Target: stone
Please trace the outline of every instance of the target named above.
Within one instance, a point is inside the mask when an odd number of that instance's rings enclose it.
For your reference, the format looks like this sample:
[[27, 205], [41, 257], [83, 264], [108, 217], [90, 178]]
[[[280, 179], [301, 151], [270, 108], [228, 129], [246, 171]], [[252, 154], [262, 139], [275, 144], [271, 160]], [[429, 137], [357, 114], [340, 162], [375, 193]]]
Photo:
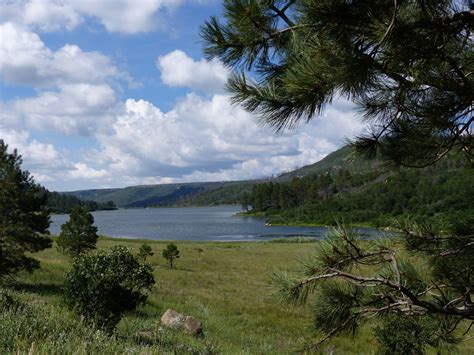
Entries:
[[200, 321], [195, 318], [191, 316], [186, 316], [184, 321], [183, 324], [183, 328], [188, 332], [192, 334], [197, 336], [202, 334], [202, 325]]
[[181, 314], [171, 309], [169, 309], [162, 315], [161, 319], [161, 323], [166, 327], [171, 328], [178, 328], [182, 327], [185, 317]]
[[169, 308], [161, 317], [161, 321], [162, 325], [168, 328], [181, 329], [193, 335], [198, 336], [202, 335], [202, 326], [201, 322], [197, 319], [191, 316], [186, 316], [175, 311]]

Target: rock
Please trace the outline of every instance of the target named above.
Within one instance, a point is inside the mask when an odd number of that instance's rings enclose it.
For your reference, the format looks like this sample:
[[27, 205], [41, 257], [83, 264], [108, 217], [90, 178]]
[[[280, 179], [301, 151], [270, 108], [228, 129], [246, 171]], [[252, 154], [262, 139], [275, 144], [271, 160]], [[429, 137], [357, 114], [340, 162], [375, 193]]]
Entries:
[[183, 324], [183, 328], [188, 332], [192, 334], [197, 336], [202, 334], [202, 325], [200, 321], [195, 318], [191, 316], [186, 316], [184, 321]]
[[161, 317], [161, 322], [165, 327], [169, 328], [178, 329], [182, 329], [191, 334], [197, 336], [202, 335], [202, 325], [200, 321], [195, 318], [191, 316], [186, 316], [175, 311], [169, 308]]
[[167, 327], [172, 328], [178, 328], [182, 327], [185, 317], [181, 314], [171, 309], [169, 309], [162, 315], [161, 320], [162, 324]]

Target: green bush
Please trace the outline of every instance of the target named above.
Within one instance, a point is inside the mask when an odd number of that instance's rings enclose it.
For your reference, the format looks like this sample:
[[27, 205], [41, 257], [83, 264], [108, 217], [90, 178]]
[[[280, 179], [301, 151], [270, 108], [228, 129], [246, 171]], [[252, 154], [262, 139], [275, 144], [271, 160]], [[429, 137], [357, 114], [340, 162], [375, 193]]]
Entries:
[[87, 320], [110, 332], [120, 320], [124, 312], [132, 310], [146, 301], [147, 297], [145, 290], [150, 290], [153, 284], [155, 283], [150, 266], [139, 262], [129, 249], [122, 246], [116, 246], [108, 251], [100, 251], [94, 254], [82, 254], [75, 260], [71, 270], [66, 275], [64, 298], [68, 306]]
[[425, 348], [429, 345], [434, 345], [433, 335], [435, 330], [433, 324], [433, 320], [428, 317], [421, 316], [393, 315], [384, 320], [380, 326], [374, 328], [374, 334], [380, 346], [380, 353], [388, 355], [395, 354], [412, 355], [425, 354]]
[[16, 310], [19, 309], [23, 307], [23, 303], [16, 298], [12, 293], [7, 290], [1, 290], [0, 288], [0, 311]]
[[84, 252], [96, 248], [96, 243], [98, 238], [97, 231], [97, 227], [93, 226], [94, 220], [93, 215], [84, 208], [79, 206], [74, 208], [71, 213], [69, 221], [61, 226], [61, 232], [57, 240], [57, 244], [60, 250], [69, 255], [75, 257]]
[[144, 262], [146, 262], [146, 258], [149, 257], [153, 256], [154, 254], [150, 245], [146, 243], [143, 243], [140, 247], [139, 252], [137, 256]]
[[167, 245], [166, 249], [163, 249], [162, 256], [168, 261], [170, 269], [171, 268], [173, 268], [173, 260], [180, 257], [180, 252], [175, 244], [170, 244], [168, 245]]

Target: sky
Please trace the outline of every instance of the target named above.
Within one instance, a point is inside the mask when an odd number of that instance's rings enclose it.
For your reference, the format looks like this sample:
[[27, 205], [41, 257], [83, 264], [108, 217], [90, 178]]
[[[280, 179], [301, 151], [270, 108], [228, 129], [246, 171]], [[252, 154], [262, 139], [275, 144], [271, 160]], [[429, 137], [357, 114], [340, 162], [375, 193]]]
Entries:
[[355, 112], [353, 104], [341, 98], [336, 99], [321, 115], [295, 129], [276, 134], [271, 128], [260, 125], [257, 118], [231, 102], [224, 85], [231, 71], [218, 61], [205, 61], [198, 29], [211, 16], [221, 14], [221, 0], [0, 0], [0, 138], [23, 156], [23, 168], [29, 170], [36, 181], [52, 190], [61, 191], [179, 182], [240, 180], [266, 177], [316, 162], [345, 143], [345, 139], [359, 134], [363, 127]]

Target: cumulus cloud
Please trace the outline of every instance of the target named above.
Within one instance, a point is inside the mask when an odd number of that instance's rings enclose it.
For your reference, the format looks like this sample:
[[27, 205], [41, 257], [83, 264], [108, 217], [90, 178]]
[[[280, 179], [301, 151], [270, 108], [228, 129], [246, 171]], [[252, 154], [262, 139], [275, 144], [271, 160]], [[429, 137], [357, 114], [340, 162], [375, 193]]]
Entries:
[[155, 64], [161, 73], [161, 80], [167, 85], [179, 87], [187, 87], [196, 90], [200, 90], [213, 93], [223, 93], [226, 81], [229, 74], [228, 70], [217, 60], [207, 61], [203, 59], [199, 61], [195, 61], [182, 51], [178, 50], [174, 51], [158, 58]]
[[52, 130], [69, 135], [88, 136], [110, 124], [114, 119], [114, 110], [116, 106], [115, 92], [112, 86], [121, 74], [110, 58], [98, 52], [84, 52], [78, 46], [67, 44], [56, 51], [49, 50], [38, 35], [13, 23], [0, 24], [0, 73], [7, 84], [24, 84], [40, 89], [37, 96], [14, 99], [0, 104], [1, 108], [0, 117], [4, 127], [43, 130]]
[[117, 75], [119, 71], [108, 57], [98, 52], [85, 52], [75, 45], [67, 44], [56, 51], [50, 51], [37, 34], [25, 29], [14, 23], [8, 22], [0, 26], [0, 43], [0, 73], [7, 83], [16, 84], [27, 84], [36, 87], [53, 87], [58, 85], [84, 82], [93, 83], [102, 82]]
[[108, 85], [102, 84], [97, 85], [89, 84], [70, 84], [61, 86], [59, 90], [42, 92], [35, 97], [12, 100], [1, 105], [2, 111], [0, 116], [5, 126], [14, 127], [25, 127], [41, 131], [53, 130], [67, 135], [90, 136], [100, 130], [107, 128], [115, 119], [116, 100], [114, 91]]
[[36, 181], [41, 183], [53, 181], [54, 180], [53, 176], [54, 172], [68, 168], [68, 163], [64, 156], [51, 144], [46, 144], [30, 137], [30, 133], [25, 130], [10, 130], [0, 126], [0, 139], [4, 140], [5, 143], [9, 145], [9, 150], [17, 149], [18, 153], [22, 156], [24, 164], [34, 177]]
[[95, 169], [83, 163], [74, 163], [74, 169], [68, 172], [67, 176], [74, 179], [99, 180], [105, 179], [111, 177], [110, 173], [104, 169]]
[[132, 34], [154, 30], [160, 22], [159, 11], [172, 9], [181, 4], [183, 0], [123, 0], [105, 1], [83, 0], [8, 0], [0, 5], [0, 22], [11, 21], [36, 29], [44, 31], [71, 30], [83, 23], [87, 17], [95, 19], [100, 23], [110, 32]]
[[217, 180], [247, 179], [273, 175], [296, 167], [315, 162], [337, 148], [345, 137], [359, 133], [362, 127], [353, 115], [344, 110], [346, 104], [341, 101], [330, 107], [325, 115], [304, 126], [298, 131], [291, 131], [277, 135], [269, 129], [258, 125], [251, 115], [240, 108], [232, 106], [227, 95], [215, 95], [208, 99], [193, 94], [189, 94], [170, 111], [163, 112], [151, 103], [143, 100], [126, 100], [123, 110], [107, 135], [97, 135], [102, 148], [90, 156], [100, 166], [107, 166], [114, 176], [121, 176], [123, 180], [138, 183]]

